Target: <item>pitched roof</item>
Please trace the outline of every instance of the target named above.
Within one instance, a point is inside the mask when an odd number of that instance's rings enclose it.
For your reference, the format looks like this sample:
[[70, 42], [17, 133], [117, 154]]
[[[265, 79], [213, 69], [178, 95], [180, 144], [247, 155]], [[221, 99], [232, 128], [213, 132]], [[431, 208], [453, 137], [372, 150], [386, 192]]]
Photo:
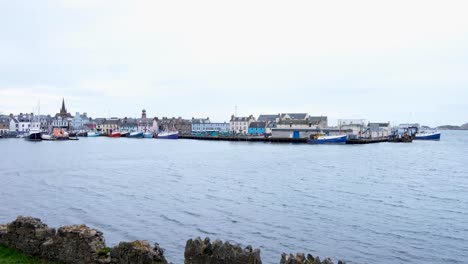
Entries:
[[286, 114], [287, 115], [292, 119], [298, 120], [299, 119], [306, 119], [306, 118], [308, 114], [306, 113], [284, 113], [280, 115], [281, 118], [285, 118]]
[[107, 124], [112, 125], [114, 124], [117, 125], [119, 124], [119, 120], [113, 119], [108, 119], [104, 120], [103, 124]]
[[192, 118], [191, 122], [193, 123], [191, 124], [199, 124], [206, 123], [210, 123], [210, 119], [208, 118]]
[[236, 117], [232, 116], [230, 121], [241, 122], [248, 122], [252, 117], [253, 116], [245, 117]]
[[370, 122], [369, 121], [368, 126], [372, 126], [385, 127], [389, 127], [390, 125], [390, 123], [373, 123]]
[[303, 124], [307, 125], [312, 122], [308, 121], [310, 120], [304, 119], [306, 120], [302, 119], [297, 120], [295, 119], [289, 119], [291, 120], [285, 119], [287, 120], [281, 120], [277, 123], [280, 124], [296, 124], [305, 125]]
[[262, 121], [266, 122], [271, 121], [275, 121], [278, 115], [263, 114], [258, 117], [258, 121]]
[[328, 122], [326, 121], [328, 120], [327, 116], [309, 116], [309, 121], [313, 124], [317, 124], [321, 122], [322, 121]]
[[249, 126], [249, 128], [265, 128], [266, 126], [266, 122], [251, 122]]

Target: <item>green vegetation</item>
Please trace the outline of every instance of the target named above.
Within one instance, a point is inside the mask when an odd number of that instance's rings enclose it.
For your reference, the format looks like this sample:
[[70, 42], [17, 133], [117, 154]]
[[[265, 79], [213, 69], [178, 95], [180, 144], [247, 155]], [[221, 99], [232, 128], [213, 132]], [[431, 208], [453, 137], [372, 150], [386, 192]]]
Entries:
[[47, 262], [29, 257], [22, 253], [14, 249], [9, 248], [0, 244], [0, 264], [52, 264], [49, 262]]
[[99, 258], [100, 257], [104, 257], [107, 256], [107, 255], [110, 251], [111, 249], [107, 247], [104, 247], [106, 248], [102, 248], [98, 253]]

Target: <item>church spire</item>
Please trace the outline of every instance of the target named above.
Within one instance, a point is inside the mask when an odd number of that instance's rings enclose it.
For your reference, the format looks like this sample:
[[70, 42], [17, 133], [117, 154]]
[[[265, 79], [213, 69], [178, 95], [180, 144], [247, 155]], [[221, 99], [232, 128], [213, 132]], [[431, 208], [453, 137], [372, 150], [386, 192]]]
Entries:
[[64, 101], [64, 97], [62, 101], [62, 106], [60, 112], [62, 113], [66, 113], [65, 102]]

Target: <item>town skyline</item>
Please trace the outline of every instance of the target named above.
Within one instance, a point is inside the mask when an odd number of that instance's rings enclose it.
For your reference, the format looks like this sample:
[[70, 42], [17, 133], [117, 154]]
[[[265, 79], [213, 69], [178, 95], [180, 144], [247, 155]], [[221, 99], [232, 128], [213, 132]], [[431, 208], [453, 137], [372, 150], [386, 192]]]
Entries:
[[[5, 116], [12, 115], [16, 116], [20, 114], [28, 115], [29, 114], [38, 115], [38, 105], [41, 110], [40, 114], [46, 116], [48, 115], [52, 117], [59, 115], [62, 110], [63, 103], [66, 103], [66, 110], [70, 117], [78, 113], [81, 115], [85, 114], [93, 119], [100, 118], [110, 119], [115, 118], [121, 119], [126, 118], [141, 118], [142, 110], [144, 110], [149, 113], [147, 118], [172, 118], [193, 119], [209, 118], [211, 122], [218, 122], [220, 123], [225, 122], [229, 123], [231, 116], [244, 117], [252, 116], [257, 117], [261, 115], [277, 115], [287, 113], [305, 113], [315, 115], [312, 113], [304, 110], [302, 111], [288, 111], [272, 112], [250, 113], [243, 114], [243, 113], [234, 114], [239, 108], [237, 105], [233, 106], [233, 111], [228, 115], [220, 116], [222, 115], [209, 115], [201, 116], [193, 115], [189, 116], [173, 115], [168, 114], [166, 115], [151, 111], [151, 108], [143, 107], [136, 111], [136, 114], [132, 114], [115, 115], [110, 111], [106, 114], [100, 115], [96, 115], [92, 112], [86, 111], [87, 110], [76, 111], [68, 107], [68, 101], [65, 100], [64, 96], [60, 101], [60, 107], [55, 107], [59, 110], [51, 111], [44, 111], [41, 101], [38, 101], [35, 107], [32, 107], [31, 111], [2, 112], [0, 108], [0, 114]], [[352, 117], [340, 118], [334, 117], [324, 114], [315, 114], [317, 116], [322, 116], [328, 118], [328, 121], [331, 126], [335, 126], [340, 119], [361, 119], [367, 122], [388, 122], [395, 126], [404, 123], [419, 123], [420, 125], [434, 127], [450, 125], [460, 126], [468, 122], [454, 123], [444, 123], [433, 125], [422, 123], [416, 120], [403, 120], [399, 121], [391, 120], [374, 120], [364, 117]], [[52, 109], [52, 107], [48, 107], [48, 109]]]

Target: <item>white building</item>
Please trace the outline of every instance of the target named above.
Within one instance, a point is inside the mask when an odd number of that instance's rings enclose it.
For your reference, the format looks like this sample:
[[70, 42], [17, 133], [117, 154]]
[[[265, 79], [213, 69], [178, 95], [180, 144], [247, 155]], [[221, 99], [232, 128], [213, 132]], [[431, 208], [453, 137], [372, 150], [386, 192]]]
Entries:
[[365, 133], [366, 135], [372, 137], [370, 138], [388, 137], [391, 133], [391, 129], [390, 122], [386, 122], [388, 123], [368, 123], [367, 128], [367, 132]]
[[347, 130], [351, 129], [352, 130], [352, 134], [357, 135], [365, 131], [365, 119], [339, 119], [338, 122], [338, 128], [341, 130]]
[[248, 128], [251, 122], [256, 121], [254, 116], [252, 115], [251, 115], [248, 117], [236, 117], [233, 115], [232, 114], [231, 119], [229, 124], [229, 128], [230, 132], [234, 133], [247, 134], [248, 132]]
[[10, 131], [15, 132], [19, 132], [19, 122], [17, 118], [13, 117], [14, 118], [10, 118], [9, 129]]
[[68, 118], [64, 118], [60, 116], [57, 116], [52, 122], [52, 128], [68, 128], [70, 126], [70, 122]]
[[206, 131], [212, 131], [225, 132], [229, 132], [230, 130], [230, 123], [229, 123], [223, 122], [225, 123], [206, 123], [192, 124], [192, 133], [194, 133]]
[[16, 131], [20, 133], [26, 133], [30, 131], [31, 127], [32, 114], [20, 114], [16, 119], [18, 122], [18, 128]]
[[312, 124], [309, 120], [309, 115], [306, 113], [282, 113], [284, 114], [279, 114], [276, 119], [276, 128], [283, 129], [281, 128], [288, 129], [308, 129], [312, 128]]

